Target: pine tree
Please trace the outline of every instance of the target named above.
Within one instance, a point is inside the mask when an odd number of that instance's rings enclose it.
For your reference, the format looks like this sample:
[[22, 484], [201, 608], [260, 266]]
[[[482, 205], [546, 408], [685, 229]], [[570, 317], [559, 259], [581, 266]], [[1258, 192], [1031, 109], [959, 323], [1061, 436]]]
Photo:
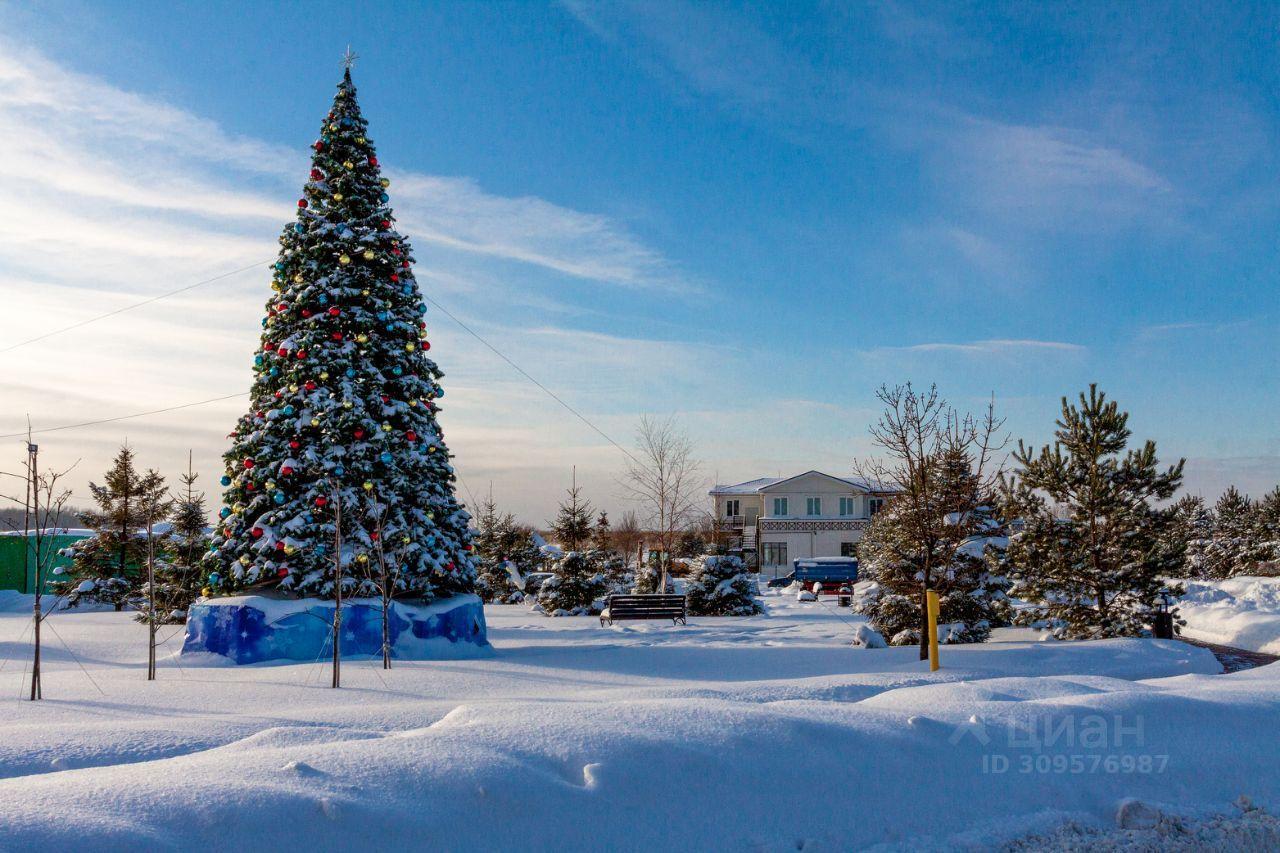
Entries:
[[578, 551], [588, 544], [591, 538], [593, 509], [591, 503], [581, 497], [580, 487], [576, 484], [576, 470], [571, 488], [566, 490], [567, 498], [559, 504], [559, 509], [556, 520], [551, 523], [551, 530], [558, 542], [566, 552]]
[[203, 558], [209, 547], [208, 520], [204, 493], [196, 491], [197, 474], [192, 469], [190, 455], [188, 471], [180, 476], [181, 486], [169, 514], [172, 525], [168, 534], [165, 552], [156, 567], [156, 595], [159, 618], [162, 623], [179, 624], [183, 622], [190, 604], [202, 593]]
[[1251, 573], [1256, 565], [1265, 555], [1259, 546], [1258, 529], [1258, 507], [1232, 484], [1221, 496], [1214, 506], [1214, 525], [1213, 534], [1206, 550], [1206, 568], [1208, 577], [1220, 579]]
[[[71, 577], [54, 585], [56, 591], [66, 597], [67, 606], [73, 607], [85, 600], [112, 604], [118, 612], [138, 598], [143, 582], [142, 572], [148, 550], [147, 525], [147, 509], [158, 507], [165, 492], [164, 478], [155, 471], [139, 474], [135, 468], [133, 451], [126, 445], [121, 448], [101, 485], [90, 483], [89, 489], [98, 508], [80, 514], [80, 522], [95, 532], [93, 536], [75, 543], [67, 551], [73, 564], [59, 573]], [[163, 517], [154, 517], [153, 522], [163, 521]]]
[[703, 616], [748, 616], [763, 613], [763, 608], [753, 593], [753, 583], [741, 559], [735, 556], [703, 555], [694, 560], [686, 589], [687, 605], [690, 615]]
[[1177, 575], [1182, 577], [1199, 578], [1208, 577], [1207, 556], [1213, 534], [1214, 518], [1201, 497], [1186, 494], [1170, 507], [1171, 522], [1168, 526], [1163, 547], [1167, 549], [1181, 549], [1183, 553], [1181, 568]]
[[[1023, 527], [1010, 537], [1008, 560], [1015, 569], [1014, 595], [1034, 604], [1025, 614], [1028, 620], [1046, 620], [1059, 637], [1076, 639], [1142, 635], [1163, 595], [1182, 595], [1181, 585], [1166, 586], [1162, 578], [1176, 572], [1183, 555], [1167, 546], [1170, 515], [1155, 508], [1153, 502], [1169, 499], [1181, 483], [1183, 460], [1161, 472], [1154, 442], [1148, 441], [1140, 448], [1126, 450], [1131, 434], [1127, 424], [1128, 416], [1092, 384], [1087, 397], [1081, 393], [1078, 407], [1064, 398], [1054, 446], [1044, 446], [1038, 455], [1021, 442], [1014, 457], [1021, 470], [1005, 485], [1005, 514], [1021, 521]], [[1067, 515], [1060, 518], [1050, 501]]]
[[1255, 573], [1275, 575], [1280, 563], [1280, 486], [1277, 486], [1265, 495], [1256, 507], [1255, 536], [1258, 546], [1259, 565], [1255, 569]]
[[[1010, 585], [1002, 572], [1003, 531], [993, 508], [994, 497], [985, 491], [969, 453], [955, 446], [925, 461], [934, 497], [932, 513], [948, 522], [938, 529], [939, 535], [923, 540], [914, 533], [913, 521], [917, 513], [907, 501], [892, 500], [874, 516], [871, 526], [858, 545], [861, 578], [875, 583], [858, 607], [874, 628], [893, 645], [919, 644], [921, 620], [920, 591], [926, 561], [930, 568], [930, 588], [940, 595], [940, 641], [946, 643], [986, 642], [992, 628], [1007, 623], [1011, 613], [1006, 591]], [[920, 545], [927, 540], [927, 550]]]
[[613, 534], [607, 513], [601, 509], [592, 532], [592, 545], [593, 549], [600, 552], [604, 555], [611, 555], [617, 552], [613, 540]]
[[602, 568], [589, 554], [571, 551], [565, 554], [552, 565], [553, 576], [545, 580], [538, 592], [537, 605], [545, 615], [553, 616], [598, 614], [603, 607], [603, 599], [608, 591], [607, 581]]
[[402, 547], [401, 583], [408, 595], [428, 599], [471, 590], [474, 578], [467, 514], [455, 498], [453, 468], [436, 419], [442, 372], [426, 355], [425, 305], [412, 272], [413, 252], [395, 227], [386, 187], [348, 69], [322, 126], [296, 220], [284, 229], [254, 371], [250, 411], [236, 424], [226, 461], [224, 503], [211, 562], [221, 578], [218, 592], [268, 587], [296, 596], [334, 596], [335, 502], [341, 502], [344, 588], [358, 584], [359, 566], [367, 566], [373, 546], [370, 518], [382, 519], [384, 536]]
[[524, 597], [513, 581], [510, 569], [513, 565], [510, 552], [515, 543], [513, 533], [515, 526], [514, 518], [509, 514], [500, 514], [491, 494], [487, 499], [481, 502], [476, 520], [476, 531], [473, 539], [474, 557], [477, 568], [476, 592], [487, 602], [500, 603], [516, 603]]

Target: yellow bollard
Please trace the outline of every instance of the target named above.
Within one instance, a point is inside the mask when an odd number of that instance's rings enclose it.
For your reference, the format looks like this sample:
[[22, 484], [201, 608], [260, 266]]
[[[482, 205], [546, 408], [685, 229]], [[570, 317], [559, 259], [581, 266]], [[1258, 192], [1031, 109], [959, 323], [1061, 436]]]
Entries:
[[938, 592], [929, 589], [926, 593], [927, 605], [927, 619], [929, 635], [929, 645], [930, 671], [936, 671], [940, 668], [939, 657], [939, 647], [937, 633], [937, 626], [940, 610]]

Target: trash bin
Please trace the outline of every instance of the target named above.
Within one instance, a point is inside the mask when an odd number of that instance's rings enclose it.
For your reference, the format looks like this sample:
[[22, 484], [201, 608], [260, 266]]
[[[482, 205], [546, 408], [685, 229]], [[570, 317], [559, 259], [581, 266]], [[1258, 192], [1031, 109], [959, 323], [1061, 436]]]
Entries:
[[852, 604], [852, 589], [847, 585], [842, 585], [838, 591], [838, 606], [843, 607], [850, 607]]

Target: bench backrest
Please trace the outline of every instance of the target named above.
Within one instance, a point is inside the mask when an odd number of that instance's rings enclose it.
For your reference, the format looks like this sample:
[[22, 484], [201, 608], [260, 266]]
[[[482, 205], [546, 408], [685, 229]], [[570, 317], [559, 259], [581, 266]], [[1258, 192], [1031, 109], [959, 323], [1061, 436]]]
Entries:
[[685, 610], [685, 596], [676, 594], [617, 594], [609, 596], [607, 606], [612, 614], [648, 612], [657, 614], [673, 612], [683, 614]]

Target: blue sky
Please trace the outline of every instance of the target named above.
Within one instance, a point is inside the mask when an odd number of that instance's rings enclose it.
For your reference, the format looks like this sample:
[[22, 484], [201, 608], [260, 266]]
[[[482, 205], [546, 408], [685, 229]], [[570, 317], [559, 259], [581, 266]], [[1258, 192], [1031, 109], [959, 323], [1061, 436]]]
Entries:
[[[354, 74], [403, 225], [418, 249], [420, 279], [434, 296], [622, 442], [642, 413], [677, 414], [696, 439], [709, 481], [818, 468], [841, 474], [863, 453], [879, 383], [935, 381], [958, 406], [977, 407], [993, 392], [1016, 438], [1048, 440], [1060, 398], [1096, 381], [1131, 412], [1136, 437], [1157, 439], [1162, 457], [1188, 456], [1188, 488], [1212, 497], [1231, 480], [1257, 495], [1280, 479], [1277, 248], [1280, 223], [1278, 9], [1264, 5], [1022, 4], [399, 4], [63, 3], [52, 9], [17, 2], [0, 9], [2, 150], [0, 232], [1, 340], [14, 340], [272, 256], [274, 238], [305, 176], [305, 154], [339, 77], [338, 58], [349, 43], [362, 56]], [[6, 356], [0, 431], [102, 418], [240, 391], [268, 277], [251, 273]], [[572, 464], [597, 502], [617, 510], [619, 453], [441, 317], [434, 340], [450, 396], [443, 423], [469, 490], [487, 490], [532, 522], [547, 517]], [[52, 459], [80, 462], [73, 481], [98, 475], [112, 447], [127, 435], [144, 461], [173, 472], [191, 447], [211, 476], [235, 402], [47, 437]]]

